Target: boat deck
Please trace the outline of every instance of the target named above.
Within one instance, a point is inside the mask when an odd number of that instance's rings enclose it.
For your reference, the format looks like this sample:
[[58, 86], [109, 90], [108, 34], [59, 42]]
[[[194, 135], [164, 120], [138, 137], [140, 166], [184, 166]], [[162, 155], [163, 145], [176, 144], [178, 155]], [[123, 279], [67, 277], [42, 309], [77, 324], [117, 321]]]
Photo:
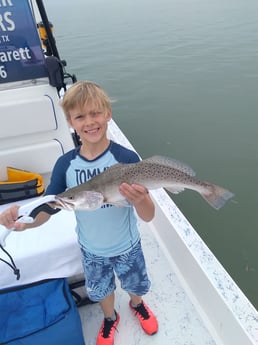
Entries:
[[[195, 344], [202, 345], [215, 345], [216, 343], [188, 296], [173, 269], [173, 264], [170, 257], [166, 256], [161, 243], [160, 245], [153, 231], [150, 231], [150, 225], [140, 222], [140, 228], [142, 239], [142, 243], [149, 276], [152, 283], [149, 293], [145, 296], [145, 300], [157, 317], [159, 322], [159, 332], [151, 337], [145, 334], [138, 323], [137, 319], [128, 307], [129, 298], [126, 292], [121, 289], [117, 281], [116, 299], [115, 306], [121, 317], [115, 342], [116, 344], [137, 345], [144, 345], [151, 344], [156, 345], [167, 344], [180, 345], [184, 344], [191, 345]], [[79, 308], [82, 321], [85, 340], [87, 345], [95, 345], [96, 338], [98, 331], [103, 319], [103, 314], [98, 303]]]
[[[116, 336], [115, 344], [138, 345], [162, 345], [166, 344], [183, 345], [258, 345], [258, 314], [256, 310], [196, 232], [174, 203], [163, 190], [157, 190], [150, 192], [156, 205], [156, 214], [154, 220], [150, 223], [139, 222], [145, 258], [150, 279], [152, 283], [150, 291], [146, 296], [145, 300], [157, 317], [159, 324], [159, 332], [151, 337], [144, 333], [128, 305], [129, 297], [120, 287], [118, 281], [117, 286], [115, 307], [121, 317]], [[80, 311], [85, 339], [87, 345], [95, 345], [96, 338], [103, 319], [102, 308], [97, 304], [80, 307]], [[131, 148], [131, 144], [112, 120], [109, 127], [110, 137]]]

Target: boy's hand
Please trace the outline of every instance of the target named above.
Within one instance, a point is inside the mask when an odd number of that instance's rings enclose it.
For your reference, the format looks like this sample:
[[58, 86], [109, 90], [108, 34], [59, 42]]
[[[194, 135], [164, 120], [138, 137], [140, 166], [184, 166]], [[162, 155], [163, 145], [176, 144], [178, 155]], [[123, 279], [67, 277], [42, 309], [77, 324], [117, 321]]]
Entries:
[[155, 214], [155, 207], [153, 202], [149, 194], [147, 189], [143, 186], [142, 185], [134, 184], [130, 185], [126, 183], [122, 183], [119, 188], [120, 193], [129, 201], [133, 204], [139, 217], [143, 220], [147, 222], [151, 221], [153, 218]]
[[135, 184], [130, 185], [126, 183], [122, 183], [119, 188], [120, 193], [129, 201], [135, 206], [139, 204], [146, 199], [146, 195], [148, 195], [148, 191], [145, 187], [141, 185]]
[[0, 215], [0, 224], [4, 226], [8, 229], [21, 230], [25, 230], [26, 226], [26, 224], [17, 222], [16, 221], [18, 217], [18, 212], [19, 206], [15, 205], [6, 210], [2, 213]]

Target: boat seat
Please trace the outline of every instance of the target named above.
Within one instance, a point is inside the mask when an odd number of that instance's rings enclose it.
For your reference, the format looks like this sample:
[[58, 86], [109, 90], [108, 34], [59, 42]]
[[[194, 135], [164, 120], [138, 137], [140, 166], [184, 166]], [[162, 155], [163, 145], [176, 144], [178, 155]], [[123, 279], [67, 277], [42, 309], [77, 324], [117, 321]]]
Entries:
[[10, 166], [16, 168], [35, 172], [43, 175], [46, 185], [48, 182], [49, 176], [58, 157], [74, 147], [72, 136], [63, 112], [59, 104], [59, 97], [56, 89], [48, 84], [44, 84], [5, 90], [1, 91], [0, 115], [2, 118], [0, 129], [0, 181], [6, 180], [6, 167]]
[[[20, 99], [16, 101], [1, 102], [0, 107], [0, 114], [3, 114], [7, 120], [1, 122], [0, 131], [0, 138], [12, 137], [16, 137], [20, 135], [25, 135], [33, 133], [37, 133], [52, 130], [56, 130], [57, 126], [56, 116], [55, 109], [52, 99], [49, 95], [43, 95], [37, 98], [29, 99]], [[35, 109], [32, 113], [31, 109]]]
[[63, 150], [62, 146], [60, 142], [56, 140], [52, 140], [50, 141], [21, 147], [17, 147], [5, 150], [0, 150], [0, 156], [1, 166], [6, 166], [17, 167], [21, 169], [28, 170], [33, 170], [33, 167], [37, 166], [37, 170], [41, 173], [45, 173], [50, 171], [59, 156], [63, 154]]
[[6, 180], [7, 176], [6, 168], [7, 166], [16, 168], [24, 170], [37, 172], [44, 176], [45, 175], [52, 171], [52, 169], [58, 157], [64, 153], [63, 148], [60, 142], [56, 140], [51, 140], [49, 141], [20, 147], [16, 147], [0, 151], [0, 180], [2, 181]]

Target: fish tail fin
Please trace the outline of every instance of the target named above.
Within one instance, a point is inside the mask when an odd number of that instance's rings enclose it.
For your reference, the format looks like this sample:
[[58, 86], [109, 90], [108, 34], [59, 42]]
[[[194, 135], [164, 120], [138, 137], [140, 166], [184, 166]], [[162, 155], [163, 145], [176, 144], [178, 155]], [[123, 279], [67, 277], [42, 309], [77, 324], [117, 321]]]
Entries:
[[205, 192], [201, 192], [202, 197], [214, 208], [218, 210], [224, 206], [227, 201], [233, 197], [235, 197], [233, 193], [219, 186], [213, 184], [207, 183], [207, 188]]

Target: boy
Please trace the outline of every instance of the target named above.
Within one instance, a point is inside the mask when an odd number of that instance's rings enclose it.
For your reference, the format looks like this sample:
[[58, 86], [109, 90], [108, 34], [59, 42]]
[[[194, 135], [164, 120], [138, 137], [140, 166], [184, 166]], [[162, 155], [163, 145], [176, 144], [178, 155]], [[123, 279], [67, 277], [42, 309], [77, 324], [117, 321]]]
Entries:
[[[83, 259], [87, 292], [90, 299], [99, 302], [104, 314], [104, 319], [98, 335], [96, 345], [113, 345], [115, 332], [120, 318], [114, 307], [115, 272], [121, 283], [122, 288], [127, 291], [130, 297], [129, 306], [137, 317], [143, 329], [147, 334], [152, 335], [158, 331], [158, 324], [155, 316], [143, 301], [141, 296], [148, 292], [150, 285], [146, 270], [134, 208], [140, 218], [147, 222], [152, 220], [154, 216], [154, 205], [145, 187], [136, 184], [130, 185], [123, 183], [120, 187], [120, 192], [129, 202], [129, 207], [117, 207], [106, 205], [96, 211], [75, 211], [77, 223], [76, 229]], [[103, 171], [112, 165], [118, 163], [131, 163], [139, 161], [138, 154], [108, 139], [107, 134], [108, 123], [112, 117], [111, 101], [103, 89], [95, 83], [85, 81], [74, 84], [65, 94], [61, 104], [69, 124], [78, 133], [82, 144], [78, 147], [68, 152], [58, 159], [53, 170], [50, 183], [45, 194], [58, 194], [77, 185], [85, 182], [94, 175]], [[13, 206], [0, 215], [0, 223], [8, 228], [14, 227], [17, 231], [41, 225], [51, 217], [45, 213], [40, 213], [33, 224], [29, 225], [16, 222], [18, 206]]]

